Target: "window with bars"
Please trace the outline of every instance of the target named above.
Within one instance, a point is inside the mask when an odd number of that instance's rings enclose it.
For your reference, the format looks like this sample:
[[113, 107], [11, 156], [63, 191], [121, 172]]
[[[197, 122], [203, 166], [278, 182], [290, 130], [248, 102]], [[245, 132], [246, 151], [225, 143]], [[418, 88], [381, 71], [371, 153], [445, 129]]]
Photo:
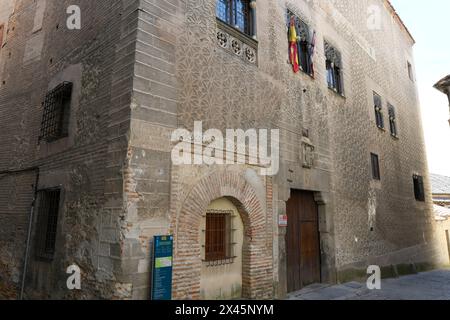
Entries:
[[418, 175], [414, 175], [413, 177], [414, 191], [416, 201], [425, 202], [425, 197], [424, 184], [423, 177]]
[[69, 130], [70, 108], [73, 84], [70, 82], [63, 82], [58, 86], [47, 94], [43, 103], [43, 116], [41, 125], [40, 140], [44, 140], [50, 142], [57, 140], [64, 137], [68, 136]]
[[61, 193], [59, 189], [50, 189], [48, 190], [43, 190], [38, 193], [38, 214], [36, 234], [36, 258], [43, 260], [52, 260], [54, 256], [55, 252], [58, 218], [59, 213], [60, 197]]
[[372, 176], [374, 180], [381, 180], [380, 166], [379, 163], [379, 157], [377, 154], [371, 153], [371, 162], [372, 172]]
[[311, 32], [308, 24], [301, 19], [288, 9], [287, 12], [287, 17], [288, 39], [290, 35], [289, 29], [290, 31], [291, 22], [294, 22], [294, 25], [298, 40], [297, 41], [297, 46], [298, 58], [301, 70], [311, 76], [314, 76], [314, 70], [313, 57], [315, 46], [315, 35]]
[[250, 5], [250, 0], [217, 0], [216, 13], [217, 18], [230, 25], [238, 29], [242, 32], [252, 37], [254, 33], [252, 25], [252, 17]]
[[381, 96], [375, 92], [373, 94], [374, 104], [375, 116], [377, 128], [384, 129], [384, 122], [382, 106], [382, 101]]
[[233, 236], [232, 222], [233, 216], [233, 212], [229, 211], [222, 211], [217, 210], [213, 211], [208, 211], [206, 215], [205, 244], [205, 261], [209, 263], [225, 263], [233, 259], [233, 244], [232, 240]]
[[388, 104], [388, 108], [390, 127], [390, 131], [392, 136], [396, 138], [398, 137], [397, 126], [396, 112], [394, 107], [392, 105]]

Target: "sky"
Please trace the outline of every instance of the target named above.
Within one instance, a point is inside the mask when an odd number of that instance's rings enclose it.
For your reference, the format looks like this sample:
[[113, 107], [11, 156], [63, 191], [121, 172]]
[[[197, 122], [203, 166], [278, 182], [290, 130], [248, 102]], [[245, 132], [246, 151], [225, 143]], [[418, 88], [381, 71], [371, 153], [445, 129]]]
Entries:
[[450, 127], [448, 122], [449, 116], [448, 99], [444, 94], [434, 89], [433, 85], [445, 76], [450, 74], [450, 29], [449, 25], [450, 15], [450, 0], [390, 0], [394, 7], [416, 40], [416, 44], [414, 49], [416, 76], [421, 104], [422, 118], [430, 172], [450, 176]]

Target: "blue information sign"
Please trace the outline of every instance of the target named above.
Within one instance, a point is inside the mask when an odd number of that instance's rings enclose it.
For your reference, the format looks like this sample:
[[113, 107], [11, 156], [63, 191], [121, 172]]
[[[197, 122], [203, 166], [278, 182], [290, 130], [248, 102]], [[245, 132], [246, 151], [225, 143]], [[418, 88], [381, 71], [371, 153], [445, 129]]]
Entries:
[[155, 236], [153, 242], [153, 256], [152, 289], [152, 300], [172, 300], [172, 281], [173, 259], [173, 236]]

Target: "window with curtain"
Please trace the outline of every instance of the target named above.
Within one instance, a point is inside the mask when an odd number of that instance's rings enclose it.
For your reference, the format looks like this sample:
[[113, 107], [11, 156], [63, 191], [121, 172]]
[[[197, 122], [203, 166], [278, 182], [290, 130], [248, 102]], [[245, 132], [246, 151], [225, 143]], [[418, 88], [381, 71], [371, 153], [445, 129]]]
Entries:
[[327, 80], [329, 88], [333, 90], [342, 96], [344, 93], [342, 72], [342, 59], [341, 54], [339, 51], [326, 41], [325, 42], [326, 69], [327, 75]]
[[397, 126], [396, 112], [394, 107], [393, 106], [389, 104], [388, 107], [389, 116], [390, 128], [391, 135], [394, 137], [398, 137]]
[[253, 35], [252, 24], [251, 18], [252, 20], [250, 5], [250, 0], [217, 0], [216, 14], [217, 18], [230, 25], [238, 29], [242, 32], [246, 34], [251, 36]]
[[376, 124], [378, 128], [383, 129], [384, 129], [384, 121], [382, 107], [382, 100], [380, 95], [379, 95], [375, 92], [373, 92], [374, 107], [375, 113]]

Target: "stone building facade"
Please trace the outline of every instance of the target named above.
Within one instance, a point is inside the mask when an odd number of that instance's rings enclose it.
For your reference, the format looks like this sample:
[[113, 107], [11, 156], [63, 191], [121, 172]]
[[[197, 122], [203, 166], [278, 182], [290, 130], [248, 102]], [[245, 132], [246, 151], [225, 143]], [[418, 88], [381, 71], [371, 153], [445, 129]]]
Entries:
[[[382, 0], [305, 0], [253, 1], [247, 5], [253, 22], [250, 36], [218, 19], [217, 0], [75, 0], [81, 11], [81, 30], [67, 30], [67, 10], [73, 1], [11, 0], [11, 13], [3, 23], [5, 31], [0, 56], [0, 167], [0, 250], [1, 278], [10, 280], [30, 298], [66, 298], [147, 299], [149, 295], [151, 258], [150, 243], [154, 235], [174, 234], [173, 298], [283, 298], [291, 288], [290, 276], [301, 286], [309, 283], [297, 280], [310, 273], [316, 281], [335, 283], [364, 276], [368, 265], [378, 264], [387, 275], [398, 268], [414, 270], [447, 262], [435, 245], [432, 202], [416, 86], [412, 74], [414, 41], [389, 2]], [[181, 127], [193, 131], [195, 121], [202, 121], [203, 129], [279, 129], [280, 165], [277, 175], [260, 175], [260, 166], [250, 164], [174, 165], [172, 133]], [[315, 31], [314, 74], [294, 73], [288, 59], [288, 10]], [[47, 94], [70, 82], [70, 109], [65, 136], [58, 140], [40, 139]], [[232, 216], [232, 253], [218, 265], [209, 264], [205, 247], [208, 213], [218, 213]], [[42, 193], [57, 192], [55, 227], [52, 257], [38, 260], [39, 224], [45, 203]], [[329, 88], [326, 47], [338, 51], [341, 88], [333, 90]], [[82, 290], [68, 291], [66, 268], [75, 263], [82, 271]], [[303, 270], [296, 261], [308, 259], [308, 251], [319, 256]], [[374, 111], [374, 92], [381, 97], [382, 108]], [[299, 218], [307, 202], [312, 218]], [[373, 178], [374, 155], [379, 165], [377, 179]], [[300, 243], [297, 236], [309, 232], [311, 236]], [[278, 223], [288, 213], [288, 227]], [[377, 128], [380, 113], [386, 124]]]

